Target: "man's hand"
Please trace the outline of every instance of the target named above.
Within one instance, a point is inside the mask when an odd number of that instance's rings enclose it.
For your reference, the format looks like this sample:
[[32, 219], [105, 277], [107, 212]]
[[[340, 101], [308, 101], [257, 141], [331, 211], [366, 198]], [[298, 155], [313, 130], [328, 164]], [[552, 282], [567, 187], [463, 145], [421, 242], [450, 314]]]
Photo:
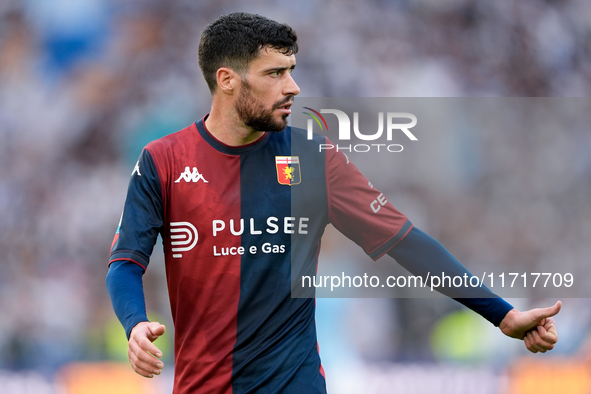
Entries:
[[554, 345], [559, 340], [555, 323], [552, 317], [560, 311], [562, 303], [559, 300], [555, 305], [547, 308], [538, 308], [522, 312], [512, 309], [501, 322], [499, 327], [504, 334], [510, 337], [524, 340], [526, 348], [533, 353], [541, 352], [544, 353], [549, 350], [553, 349]]
[[132, 329], [128, 345], [128, 358], [135, 372], [142, 376], [151, 378], [155, 375], [159, 375], [164, 365], [158, 358], [163, 357], [160, 351], [152, 342], [165, 333], [166, 327], [157, 322], [140, 322]]

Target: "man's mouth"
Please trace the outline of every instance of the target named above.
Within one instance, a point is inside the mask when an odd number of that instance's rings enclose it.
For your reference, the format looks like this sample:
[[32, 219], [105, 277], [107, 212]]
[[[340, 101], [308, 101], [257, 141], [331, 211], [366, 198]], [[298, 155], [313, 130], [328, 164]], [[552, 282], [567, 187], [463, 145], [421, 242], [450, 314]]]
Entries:
[[282, 104], [276, 108], [282, 112], [290, 114], [291, 112], [291, 106], [294, 104], [291, 102], [287, 102], [289, 103]]

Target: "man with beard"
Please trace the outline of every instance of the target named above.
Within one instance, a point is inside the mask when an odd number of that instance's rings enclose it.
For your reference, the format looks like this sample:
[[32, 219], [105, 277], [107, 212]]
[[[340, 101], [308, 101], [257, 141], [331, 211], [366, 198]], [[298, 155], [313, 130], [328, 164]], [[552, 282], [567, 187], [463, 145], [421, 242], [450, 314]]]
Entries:
[[[149, 378], [161, 373], [161, 352], [152, 342], [165, 332], [164, 325], [147, 321], [141, 280], [158, 234], [162, 235], [171, 308], [175, 327], [175, 393], [326, 393], [325, 379], [317, 348], [313, 298], [291, 298], [293, 272], [314, 275], [322, 235], [329, 222], [376, 259], [387, 253], [412, 272], [422, 276], [429, 270], [463, 276], [468, 271], [436, 241], [422, 232], [388, 202], [376, 213], [369, 206], [379, 193], [341, 152], [319, 152], [318, 145], [330, 142], [318, 134], [309, 140], [304, 130], [287, 128], [287, 118], [299, 88], [290, 74], [295, 67], [296, 34], [290, 27], [253, 14], [235, 13], [220, 17], [203, 31], [199, 49], [199, 63], [212, 94], [211, 113], [189, 127], [146, 145], [133, 171], [121, 220], [112, 248], [107, 283], [114, 309], [129, 337], [128, 357], [136, 373]], [[551, 350], [558, 338], [552, 316], [560, 310], [560, 305], [521, 313], [483, 287], [461, 302], [495, 324], [508, 336], [523, 339], [532, 352]]]

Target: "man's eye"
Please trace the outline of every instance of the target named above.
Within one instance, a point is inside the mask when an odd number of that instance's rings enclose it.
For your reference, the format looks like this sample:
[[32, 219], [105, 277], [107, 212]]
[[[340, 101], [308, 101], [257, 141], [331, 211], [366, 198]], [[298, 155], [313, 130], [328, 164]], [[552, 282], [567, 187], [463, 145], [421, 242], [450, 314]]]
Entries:
[[274, 77], [279, 75], [279, 71], [273, 71], [269, 74], [272, 76], [274, 76]]

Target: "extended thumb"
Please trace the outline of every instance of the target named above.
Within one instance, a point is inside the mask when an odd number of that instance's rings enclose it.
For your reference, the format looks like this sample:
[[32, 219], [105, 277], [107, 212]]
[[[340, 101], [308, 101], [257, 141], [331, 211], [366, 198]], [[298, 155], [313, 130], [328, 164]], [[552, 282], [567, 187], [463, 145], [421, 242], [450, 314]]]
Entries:
[[542, 319], [554, 316], [558, 314], [561, 309], [562, 303], [561, 301], [557, 301], [556, 304], [550, 307], [545, 308], [541, 308], [536, 311], [537, 312], [536, 316], [537, 320], [542, 320]]

